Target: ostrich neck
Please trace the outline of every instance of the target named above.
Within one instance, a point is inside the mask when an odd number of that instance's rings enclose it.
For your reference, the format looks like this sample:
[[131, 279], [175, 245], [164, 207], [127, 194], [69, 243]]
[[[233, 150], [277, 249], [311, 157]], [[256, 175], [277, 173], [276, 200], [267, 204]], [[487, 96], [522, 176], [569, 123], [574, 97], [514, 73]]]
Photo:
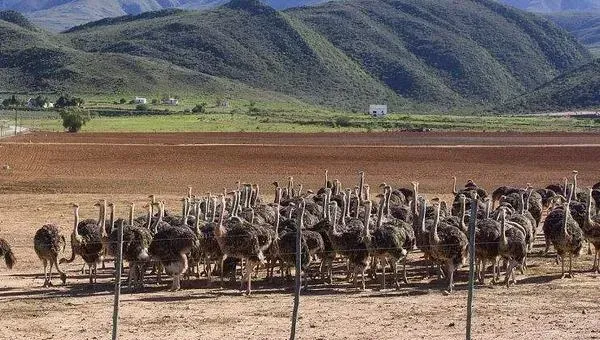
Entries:
[[279, 235], [280, 217], [280, 207], [277, 203], [276, 208], [276, 212], [275, 231], [275, 241], [279, 241]]
[[[468, 228], [465, 222], [466, 212], [466, 200], [462, 200], [461, 205], [460, 222], [460, 226], [463, 231], [468, 232]], [[471, 200], [471, 204], [474, 204], [473, 200], [472, 202]]]
[[457, 179], [455, 176], [453, 179], [453, 191], [452, 191], [455, 196], [458, 193], [456, 188], [457, 186]]
[[330, 226], [330, 231], [332, 235], [338, 236], [340, 235], [337, 230], [337, 229], [338, 209], [336, 205], [334, 208], [333, 220]]
[[358, 199], [360, 205], [362, 202], [363, 189], [364, 183], [364, 173], [362, 173], [359, 182], [359, 186]]
[[592, 190], [589, 190], [589, 193], [587, 202], [586, 217], [586, 221], [588, 225], [588, 227], [591, 227], [594, 223], [592, 219], [592, 211], [591, 206], [592, 194]]
[[114, 229], [114, 208], [112, 205], [110, 208], [109, 220], [110, 228], [110, 229], [111, 234]]
[[432, 245], [436, 245], [440, 243], [440, 239], [438, 234], [439, 214], [439, 206], [435, 208], [436, 212], [434, 218], [433, 231], [430, 232], [429, 236], [430, 244]]
[[416, 217], [418, 214], [417, 200], [418, 194], [418, 186], [415, 182], [413, 185], [414, 196], [413, 201], [413, 213]]
[[563, 224], [564, 234], [567, 238], [568, 234], [568, 218], [570, 214], [570, 208], [568, 202], [564, 210], [564, 219]]
[[382, 202], [380, 204], [377, 217], [377, 227], [380, 228], [381, 228], [382, 224], [383, 210], [385, 205], [385, 201], [383, 199]]
[[421, 215], [419, 216], [421, 224], [421, 232], [424, 233], [426, 232], [426, 204], [427, 203], [423, 202], [421, 210]]
[[503, 248], [507, 247], [508, 243], [506, 236], [506, 215], [504, 211], [503, 211], [501, 219], [501, 238], [500, 243]]
[[390, 212], [391, 190], [392, 189], [386, 189], [384, 195], [385, 193], [385, 207], [384, 205], [385, 213], [388, 217], [390, 213]]
[[134, 207], [135, 206], [131, 205], [129, 213], [129, 225], [132, 226], [133, 226]]
[[75, 217], [74, 222], [73, 235], [74, 233], [75, 237], [79, 237], [78, 229], [79, 219], [79, 208], [75, 208], [74, 218]]

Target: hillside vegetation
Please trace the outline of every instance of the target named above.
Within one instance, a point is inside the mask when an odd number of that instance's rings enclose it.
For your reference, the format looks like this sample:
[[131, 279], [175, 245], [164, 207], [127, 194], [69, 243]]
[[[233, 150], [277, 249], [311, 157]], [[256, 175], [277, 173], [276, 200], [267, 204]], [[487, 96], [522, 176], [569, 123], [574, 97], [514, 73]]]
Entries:
[[547, 17], [555, 23], [575, 36], [578, 40], [592, 51], [596, 56], [600, 57], [600, 9], [596, 12], [573, 12], [550, 14]]
[[500, 111], [509, 112], [519, 111], [524, 112], [558, 112], [570, 110], [583, 109], [600, 110], [600, 58], [589, 64], [560, 76], [536, 90], [532, 92], [517, 98], [499, 108]]
[[278, 11], [255, 0], [234, 0], [218, 8], [204, 11], [169, 10], [102, 20], [74, 28], [63, 34], [53, 34], [34, 27], [24, 18], [5, 11], [0, 22], [0, 80], [1, 92], [51, 91], [101, 94], [174, 91], [223, 94], [228, 96], [258, 99], [269, 97], [278, 100], [296, 99], [307, 103], [362, 110], [368, 103], [385, 102], [395, 111], [416, 106], [449, 108], [500, 103], [539, 87], [563, 72], [589, 63], [589, 52], [565, 32], [543, 18], [506, 7], [490, 0], [464, 0], [458, 7], [454, 0], [357, 0], [334, 2], [319, 6]]
[[536, 12], [545, 13], [568, 11], [589, 11], [600, 10], [600, 0], [497, 0], [503, 3], [509, 5], [525, 10]]

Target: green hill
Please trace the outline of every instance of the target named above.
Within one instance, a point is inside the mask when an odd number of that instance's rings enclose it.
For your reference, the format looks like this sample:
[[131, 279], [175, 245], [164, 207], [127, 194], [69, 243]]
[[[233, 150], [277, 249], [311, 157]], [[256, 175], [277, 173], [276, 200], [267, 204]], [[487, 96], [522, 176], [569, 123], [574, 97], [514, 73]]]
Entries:
[[481, 102], [493, 102], [502, 101], [530, 90], [548, 81], [562, 72], [588, 59], [588, 53], [568, 35], [546, 20], [532, 14], [514, 10], [491, 1], [462, 1], [459, 7], [453, 0], [391, 1], [375, 1], [364, 0], [341, 3], [333, 3], [313, 8], [290, 10], [290, 14], [310, 23], [310, 27], [322, 34], [397, 92], [420, 101], [434, 101], [440, 103], [455, 103], [462, 100]]
[[558, 77], [536, 90], [532, 92], [517, 98], [510, 102], [502, 106], [499, 110], [507, 112], [511, 111], [534, 112], [559, 112], [580, 109], [600, 109], [600, 58], [590, 63]]
[[0, 20], [0, 38], [4, 39], [0, 55], [0, 79], [3, 92], [31, 90], [112, 93], [174, 89], [191, 92], [224, 92], [233, 96], [295, 98], [304, 102], [348, 108], [363, 108], [369, 103], [386, 102], [396, 109], [406, 105], [423, 104], [445, 108], [499, 103], [539, 87], [564, 71], [578, 67], [590, 61], [589, 53], [569, 35], [545, 19], [506, 7], [489, 0], [464, 0], [456, 7], [453, 0], [354, 0], [329, 3], [321, 6], [277, 11], [254, 0], [234, 0], [219, 8], [203, 11], [169, 10], [103, 20], [83, 25], [61, 34], [54, 34]]
[[573, 34], [578, 40], [592, 51], [596, 56], [600, 56], [600, 11], [594, 12], [570, 12], [551, 14], [547, 15], [547, 17], [559, 26]]

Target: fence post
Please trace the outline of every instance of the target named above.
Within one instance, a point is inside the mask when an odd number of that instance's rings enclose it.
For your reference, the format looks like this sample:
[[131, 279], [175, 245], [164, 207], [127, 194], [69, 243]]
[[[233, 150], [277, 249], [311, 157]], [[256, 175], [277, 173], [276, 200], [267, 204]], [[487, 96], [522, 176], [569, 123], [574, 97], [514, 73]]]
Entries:
[[466, 340], [471, 340], [472, 315], [473, 299], [474, 290], [475, 270], [474, 266], [475, 260], [475, 232], [477, 216], [477, 211], [478, 205], [477, 199], [471, 199], [471, 207], [469, 229], [469, 277], [468, 290], [467, 313]]
[[118, 340], [118, 332], [119, 310], [121, 287], [122, 267], [123, 233], [123, 222], [122, 220], [118, 228], [118, 249], [115, 260], [116, 279], [115, 286], [114, 304], [113, 315], [112, 340]]
[[298, 321], [299, 305], [299, 301], [301, 286], [301, 253], [302, 249], [301, 247], [302, 229], [304, 217], [303, 218], [304, 213], [305, 203], [303, 198], [301, 211], [300, 222], [297, 227], [296, 240], [296, 251], [295, 258], [296, 256], [295, 277], [294, 306], [293, 309], [292, 322], [291, 329], [290, 340], [296, 340], [296, 330]]

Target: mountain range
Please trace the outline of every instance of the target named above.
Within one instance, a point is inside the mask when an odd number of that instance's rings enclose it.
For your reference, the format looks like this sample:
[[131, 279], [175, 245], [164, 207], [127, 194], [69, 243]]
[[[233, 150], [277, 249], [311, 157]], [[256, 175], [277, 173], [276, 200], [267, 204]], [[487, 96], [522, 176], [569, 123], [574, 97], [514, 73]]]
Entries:
[[22, 15], [13, 11], [0, 12], [0, 92], [64, 92], [106, 94], [137, 93], [202, 93], [248, 98], [294, 100], [315, 104], [349, 108], [362, 108], [369, 103], [386, 102], [394, 108], [423, 106], [447, 109], [476, 105], [499, 105], [540, 89], [557, 77], [582, 68], [592, 60], [588, 51], [569, 34], [544, 18], [508, 7], [491, 0], [461, 0], [459, 7], [454, 0], [350, 0], [279, 11], [256, 0], [233, 0], [216, 8], [200, 11], [172, 9], [104, 19], [79, 26], [62, 33], [52, 33], [39, 28]]
[[[135, 15], [145, 12], [170, 8], [191, 9], [204, 9], [216, 7], [225, 4], [228, 0], [0, 0], [0, 10], [14, 10], [24, 14], [37, 25], [53, 31], [61, 31], [75, 26], [109, 17], [116, 17], [126, 15]], [[521, 9], [539, 13], [558, 13], [566, 11], [572, 12], [574, 11], [587, 13], [600, 10], [600, 0], [497, 0], [500, 2]], [[314, 5], [332, 0], [264, 0], [265, 4], [277, 9], [284, 9], [294, 7]], [[456, 3], [450, 5], [456, 6]]]

